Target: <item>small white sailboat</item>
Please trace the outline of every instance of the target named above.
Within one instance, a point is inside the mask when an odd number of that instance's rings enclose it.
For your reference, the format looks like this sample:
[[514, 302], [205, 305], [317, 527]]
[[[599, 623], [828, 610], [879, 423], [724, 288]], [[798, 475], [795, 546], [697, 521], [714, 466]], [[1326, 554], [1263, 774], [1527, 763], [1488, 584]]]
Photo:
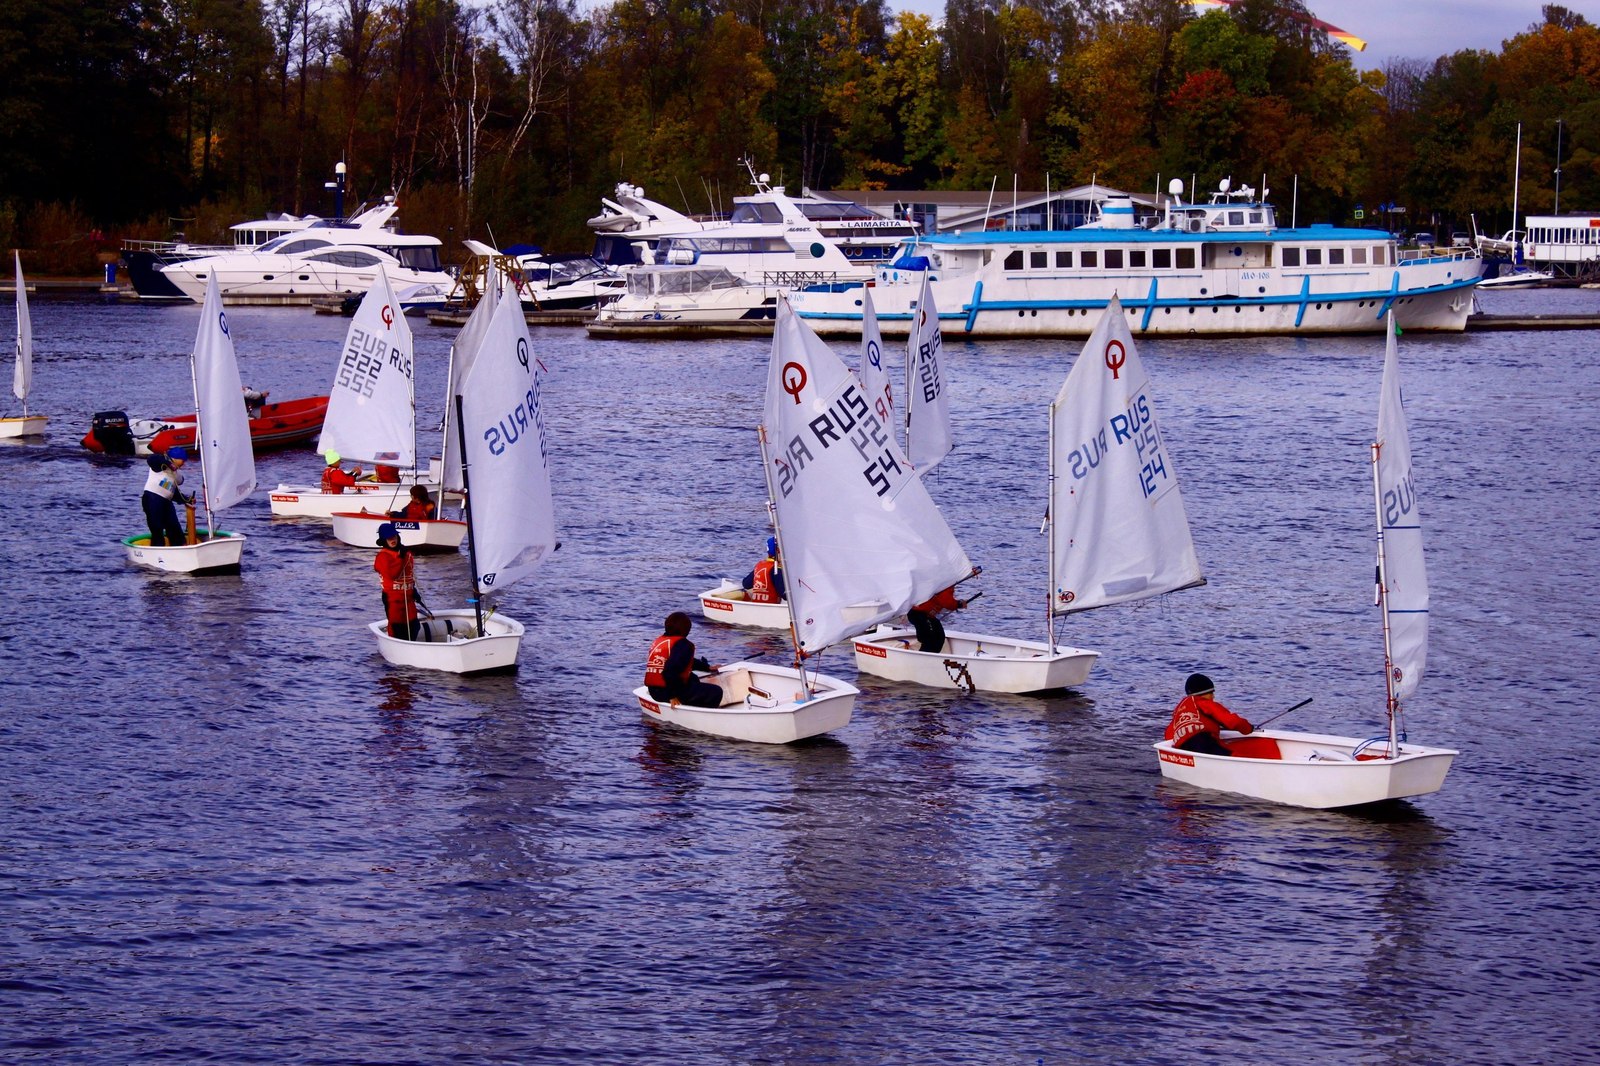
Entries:
[[191, 529], [188, 544], [152, 546], [150, 533], [136, 534], [122, 540], [129, 561], [163, 571], [201, 575], [239, 572], [246, 536], [216, 529], [215, 514], [245, 500], [257, 487], [247, 411], [240, 401], [242, 387], [235, 352], [214, 278], [208, 284], [191, 361], [192, 381], [197, 414], [196, 442], [201, 468], [206, 528]]
[[1376, 440], [1371, 446], [1377, 534], [1377, 599], [1383, 622], [1388, 731], [1370, 739], [1263, 729], [1244, 737], [1226, 730], [1222, 740], [1234, 754], [1227, 756], [1178, 749], [1165, 739], [1155, 744], [1162, 776], [1197, 786], [1306, 808], [1339, 808], [1438, 792], [1458, 751], [1410, 744], [1403, 728], [1402, 701], [1416, 690], [1426, 666], [1429, 594], [1423, 553], [1421, 520], [1413, 481], [1408, 431], [1401, 396], [1394, 322], [1390, 316]]
[[0, 417], [0, 438], [17, 438], [43, 435], [48, 416], [27, 413], [27, 399], [31, 390], [33, 346], [32, 327], [25, 282], [20, 261], [20, 253], [15, 253], [16, 344], [13, 383], [13, 393], [23, 404], [23, 414], [19, 417]]
[[[414, 344], [410, 327], [384, 273], [379, 272], [353, 316], [335, 373], [317, 450], [324, 453], [331, 451], [359, 463], [381, 464], [401, 470], [398, 482], [360, 482], [343, 492], [324, 492], [321, 487], [281, 484], [268, 495], [273, 516], [330, 518], [336, 513], [379, 512], [403, 509], [413, 485], [421, 483], [434, 492], [439, 486], [426, 473], [416, 471], [414, 368]], [[366, 547], [375, 540], [375, 535], [351, 543]]]
[[825, 648], [902, 611], [970, 572], [971, 566], [885, 423], [879, 419], [857, 378], [782, 299], [778, 306], [760, 439], [779, 551], [785, 567], [790, 629], [796, 644], [796, 663], [790, 667], [747, 661], [725, 666], [707, 679], [725, 690], [721, 707], [692, 707], [653, 697], [646, 685], [633, 692], [644, 718], [731, 739], [782, 744], [848, 725], [858, 689], [805, 666]]
[[433, 612], [422, 624], [418, 641], [390, 637], [386, 620], [369, 624], [383, 656], [390, 663], [456, 673], [514, 669], [525, 626], [492, 606], [491, 597], [532, 574], [557, 547], [546, 435], [542, 421], [540, 374], [519, 300], [511, 299], [480, 302], [468, 323], [462, 331], [474, 345], [465, 353], [458, 338], [456, 359], [470, 368], [461, 374], [460, 390], [453, 399], [464, 490], [469, 488], [466, 507], [471, 534], [469, 551], [473, 588], [468, 608]]
[[1049, 534], [1049, 567], [1045, 641], [1032, 641], [966, 632], [947, 632], [945, 649], [937, 653], [919, 651], [914, 629], [882, 629], [856, 641], [857, 664], [863, 671], [895, 680], [972, 691], [1035, 692], [1083, 684], [1099, 653], [1056, 643], [1054, 625], [1058, 615], [1144, 599], [1203, 583], [1173, 465], [1156, 421], [1150, 385], [1119, 302], [1113, 297], [1050, 407], [1049, 497], [1046, 524]]
[[[742, 583], [731, 578], [723, 578], [718, 586], [699, 594], [703, 615], [709, 620], [725, 624], [755, 628], [786, 629], [791, 625], [788, 607], [784, 602], [760, 603], [749, 600]], [[863, 331], [859, 377], [869, 404], [883, 426], [892, 434], [894, 406], [892, 387], [884, 362], [881, 335], [877, 327], [870, 288], [863, 290]], [[873, 613], [872, 605], [860, 605], [846, 611], [846, 617], [866, 619]]]

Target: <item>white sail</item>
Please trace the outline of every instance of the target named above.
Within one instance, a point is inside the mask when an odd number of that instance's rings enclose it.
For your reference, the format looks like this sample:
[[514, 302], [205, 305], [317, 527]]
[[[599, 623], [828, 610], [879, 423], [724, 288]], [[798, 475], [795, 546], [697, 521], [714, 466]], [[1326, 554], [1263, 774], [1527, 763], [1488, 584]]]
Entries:
[[855, 376], [781, 297], [778, 303], [764, 414], [765, 454], [792, 616], [801, 650], [813, 652], [895, 616], [970, 573], [971, 564]]
[[1421, 518], [1413, 483], [1408, 428], [1402, 402], [1395, 331], [1390, 315], [1377, 430], [1376, 491], [1384, 593], [1383, 602], [1389, 629], [1389, 653], [1396, 698], [1405, 698], [1415, 690], [1423, 674], [1427, 655], [1429, 594], [1423, 551]]
[[531, 574], [554, 549], [556, 541], [547, 442], [540, 404], [540, 379], [520, 301], [508, 298], [499, 302], [475, 351], [471, 368], [462, 381], [461, 392], [468, 464], [470, 529], [480, 585], [486, 593], [500, 590]]
[[408, 468], [415, 466], [415, 443], [412, 333], [393, 293], [386, 273], [379, 271], [370, 291], [364, 296], [348, 331], [332, 385], [326, 417], [318, 445], [318, 451], [334, 450], [344, 458]]
[[499, 300], [499, 270], [487, 269], [484, 291], [452, 345], [447, 381], [442, 456], [442, 484], [447, 491], [463, 489], [459, 436], [454, 428], [455, 410], [454, 398], [459, 394], [461, 386], [473, 364], [474, 357], [490, 324]]
[[870, 287], [862, 287], [862, 337], [860, 377], [864, 391], [875, 412], [886, 427], [892, 428], [894, 423], [894, 405], [891, 381], [885, 365], [881, 334], [878, 326]]
[[953, 445], [938, 314], [929, 284], [928, 274], [924, 271], [920, 293], [908, 341], [907, 357], [908, 377], [908, 411], [907, 450], [914, 468], [921, 474], [926, 474], [949, 453]]
[[29, 307], [19, 253], [14, 252], [16, 264], [15, 281], [17, 329], [13, 390], [15, 396], [20, 400], [26, 401], [31, 389], [32, 357], [33, 340]]
[[221, 511], [247, 498], [257, 488], [252, 441], [235, 352], [214, 274], [208, 275], [206, 296], [202, 309], [192, 361], [197, 419], [196, 445], [199, 452], [208, 511]]
[[1136, 600], [1201, 583], [1202, 579], [1172, 461], [1158, 428], [1149, 385], [1119, 301], [1113, 297], [1051, 406], [1051, 491], [1052, 613], [1061, 614]]

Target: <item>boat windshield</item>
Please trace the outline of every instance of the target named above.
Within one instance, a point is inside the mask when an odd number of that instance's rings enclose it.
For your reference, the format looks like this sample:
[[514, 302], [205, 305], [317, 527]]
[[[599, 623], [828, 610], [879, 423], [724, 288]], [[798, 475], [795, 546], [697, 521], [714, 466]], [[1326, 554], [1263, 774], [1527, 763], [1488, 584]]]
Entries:
[[779, 223], [783, 221], [783, 216], [777, 205], [769, 202], [741, 202], [736, 204], [730, 218], [730, 222], [737, 223], [759, 222], [764, 223]]

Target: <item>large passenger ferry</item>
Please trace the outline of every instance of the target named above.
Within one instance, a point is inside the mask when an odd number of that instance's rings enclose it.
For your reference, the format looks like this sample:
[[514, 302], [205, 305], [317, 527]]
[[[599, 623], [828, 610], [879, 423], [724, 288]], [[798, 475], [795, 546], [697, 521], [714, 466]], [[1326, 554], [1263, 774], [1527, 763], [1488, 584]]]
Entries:
[[[1471, 250], [1433, 249], [1403, 254], [1394, 237], [1381, 231], [1320, 225], [1279, 229], [1273, 207], [1248, 186], [1235, 189], [1225, 180], [1207, 204], [1184, 202], [1182, 181], [1172, 181], [1164, 211], [1139, 221], [1130, 196], [1106, 196], [1096, 221], [1071, 230], [1034, 231], [1000, 230], [922, 236], [905, 243], [903, 255], [874, 273], [872, 293], [878, 324], [884, 333], [907, 333], [925, 270], [944, 332], [975, 336], [1088, 336], [1113, 294], [1119, 297], [1135, 330], [1147, 334], [1347, 333], [1380, 331], [1389, 309], [1405, 330], [1462, 331], [1482, 265]], [[794, 307], [819, 333], [860, 334], [863, 284], [812, 285], [791, 297]]]

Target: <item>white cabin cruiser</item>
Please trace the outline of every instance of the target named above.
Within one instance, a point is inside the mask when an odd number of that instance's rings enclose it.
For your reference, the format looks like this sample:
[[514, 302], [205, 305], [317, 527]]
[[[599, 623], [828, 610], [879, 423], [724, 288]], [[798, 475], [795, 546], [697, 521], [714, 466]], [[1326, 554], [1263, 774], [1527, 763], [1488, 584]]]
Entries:
[[733, 210], [727, 219], [704, 220], [693, 218], [645, 197], [643, 189], [624, 183], [617, 186], [616, 198], [603, 201], [608, 209], [588, 222], [596, 232], [596, 256], [613, 263], [719, 266], [753, 283], [786, 284], [870, 277], [874, 267], [893, 258], [902, 242], [917, 236], [914, 222], [884, 218], [852, 202], [824, 200], [804, 191], [800, 197], [789, 197], [784, 186], [770, 184], [768, 175], [752, 173], [753, 193], [735, 198]]
[[215, 276], [225, 304], [308, 304], [317, 299], [367, 292], [381, 272], [395, 290], [430, 284], [452, 285], [453, 278], [440, 267], [440, 241], [433, 236], [397, 233], [392, 227], [398, 208], [392, 196], [348, 221], [319, 220], [302, 230], [278, 238], [257, 248], [169, 264], [160, 273], [191, 299], [203, 300], [207, 278]]
[[[1007, 230], [929, 235], [907, 243], [903, 257], [877, 270], [872, 285], [878, 323], [885, 334], [908, 332], [923, 273], [929, 274], [944, 332], [972, 336], [1087, 336], [1113, 296], [1119, 297], [1136, 335], [1211, 335], [1379, 332], [1390, 309], [1404, 330], [1462, 331], [1482, 266], [1471, 250], [1433, 249], [1403, 256], [1394, 237], [1380, 231], [1317, 225], [1281, 228], [1271, 205], [1248, 186], [1235, 189], [1226, 180], [1208, 204], [1183, 202], [1181, 181], [1173, 181], [1164, 214], [1138, 221], [1131, 197], [1107, 196], [1097, 222], [1069, 230], [1029, 231]], [[795, 295], [794, 307], [819, 333], [855, 336], [862, 330], [862, 284], [813, 285]]]

